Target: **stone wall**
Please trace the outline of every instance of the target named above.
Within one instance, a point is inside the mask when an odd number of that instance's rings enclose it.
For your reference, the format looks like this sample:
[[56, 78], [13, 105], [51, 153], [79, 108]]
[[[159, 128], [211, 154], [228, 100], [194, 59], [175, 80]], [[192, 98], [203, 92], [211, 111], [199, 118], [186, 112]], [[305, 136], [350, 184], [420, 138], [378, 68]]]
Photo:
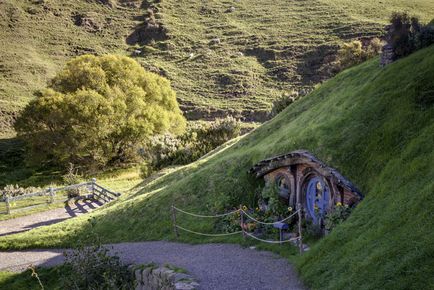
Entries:
[[383, 46], [381, 55], [380, 60], [380, 66], [383, 67], [393, 62], [394, 60], [394, 54], [393, 47], [389, 44], [387, 44]]
[[135, 283], [136, 290], [191, 290], [198, 289], [199, 284], [195, 280], [192, 276], [177, 270], [177, 268], [169, 266], [161, 267], [156, 266], [153, 264], [148, 265], [134, 266], [133, 270], [135, 277]]

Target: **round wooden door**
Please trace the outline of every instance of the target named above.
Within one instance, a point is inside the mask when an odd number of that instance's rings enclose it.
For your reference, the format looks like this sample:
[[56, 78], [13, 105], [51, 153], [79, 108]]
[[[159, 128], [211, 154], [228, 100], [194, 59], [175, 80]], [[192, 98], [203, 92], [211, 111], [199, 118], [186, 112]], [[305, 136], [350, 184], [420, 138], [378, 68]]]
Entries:
[[313, 176], [315, 177], [310, 178], [307, 184], [306, 189], [306, 206], [308, 215], [310, 216], [314, 224], [319, 224], [320, 218], [324, 216], [328, 207], [330, 191], [327, 185], [322, 178], [317, 176]]

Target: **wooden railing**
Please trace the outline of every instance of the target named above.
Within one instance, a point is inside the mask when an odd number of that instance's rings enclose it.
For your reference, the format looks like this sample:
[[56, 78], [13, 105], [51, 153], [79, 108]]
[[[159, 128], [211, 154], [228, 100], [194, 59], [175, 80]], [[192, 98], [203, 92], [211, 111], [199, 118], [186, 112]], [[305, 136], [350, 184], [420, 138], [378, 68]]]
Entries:
[[[11, 204], [14, 202], [25, 199], [36, 197], [40, 197], [45, 196], [49, 197], [48, 203], [54, 203], [57, 192], [87, 187], [89, 194], [82, 196], [77, 197], [76, 199], [81, 199], [85, 198], [90, 199], [101, 199], [105, 202], [109, 202], [119, 197], [122, 194], [111, 191], [96, 183], [96, 179], [92, 178], [90, 181], [72, 185], [56, 188], [51, 187], [47, 189], [37, 192], [26, 194], [14, 196], [7, 196], [2, 200], [0, 202], [5, 202], [6, 206], [6, 213], [10, 215], [11, 209]], [[70, 199], [66, 199], [65, 201]]]

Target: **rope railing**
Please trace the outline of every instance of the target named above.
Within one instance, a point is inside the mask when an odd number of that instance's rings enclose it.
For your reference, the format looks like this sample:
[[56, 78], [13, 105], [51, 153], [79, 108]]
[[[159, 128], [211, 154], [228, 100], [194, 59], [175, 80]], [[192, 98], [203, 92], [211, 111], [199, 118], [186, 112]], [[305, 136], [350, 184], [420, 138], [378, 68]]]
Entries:
[[[179, 230], [202, 236], [213, 237], [217, 237], [228, 236], [232, 235], [241, 234], [245, 237], [249, 237], [262, 242], [273, 244], [279, 244], [296, 241], [297, 239], [300, 249], [300, 253], [302, 253], [302, 246], [301, 223], [301, 205], [299, 205], [298, 210], [281, 220], [273, 222], [263, 222], [258, 220], [241, 208], [236, 210], [221, 214], [209, 215], [198, 214], [185, 211], [172, 205], [172, 220], [175, 233], [176, 237], [179, 237]], [[176, 213], [177, 211], [190, 216], [201, 218], [214, 218], [225, 217], [233, 214], [240, 213], [240, 222], [241, 230], [228, 233], [204, 233], [185, 228], [181, 226], [176, 223]], [[269, 226], [284, 222], [298, 214], [299, 219], [298, 224], [299, 235], [296, 237], [284, 240], [278, 240], [280, 241], [262, 239], [249, 232], [244, 229], [244, 221], [243, 214], [251, 220], [257, 223]], [[280, 237], [282, 237], [282, 233], [279, 227], [280, 233]]]
[[178, 225], [176, 225], [177, 228], [182, 230], [188, 232], [199, 235], [204, 236], [214, 237], [225, 236], [233, 235], [242, 233], [243, 232], [242, 230], [228, 233], [214, 234], [203, 233], [190, 230], [185, 228]]
[[204, 215], [191, 213], [178, 208], [174, 206], [172, 206], [172, 208], [178, 211], [191, 216], [203, 218], [214, 218], [223, 217], [236, 213], [240, 211], [240, 209], [235, 210], [227, 213], [212, 215]]
[[247, 217], [256, 222], [261, 224], [268, 225], [273, 225], [279, 223], [283, 223], [283, 222], [288, 220], [294, 216], [296, 214], [298, 214], [299, 210], [298, 210], [289, 216], [279, 221], [271, 222], [263, 222], [256, 219], [250, 215], [245, 211], [241, 209], [241, 210]]
[[279, 244], [288, 242], [292, 242], [301, 238], [299, 237], [297, 237], [285, 240], [279, 241], [271, 240], [267, 240], [259, 238], [252, 234], [246, 231], [243, 231], [243, 233], [250, 237], [262, 242], [264, 242], [272, 244]]

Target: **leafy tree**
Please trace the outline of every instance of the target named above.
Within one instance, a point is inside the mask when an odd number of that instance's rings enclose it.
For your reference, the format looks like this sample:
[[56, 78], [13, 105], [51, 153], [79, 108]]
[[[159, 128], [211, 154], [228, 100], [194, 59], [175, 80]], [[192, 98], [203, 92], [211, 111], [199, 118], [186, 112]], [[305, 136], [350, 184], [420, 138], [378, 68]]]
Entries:
[[62, 164], [70, 162], [86, 166], [94, 165], [101, 166], [114, 165], [130, 161], [136, 154], [136, 145], [156, 134], [167, 132], [177, 134], [183, 131], [186, 123], [177, 103], [175, 92], [171, 89], [169, 81], [155, 74], [146, 71], [136, 62], [128, 57], [112, 55], [97, 56], [83, 55], [68, 62], [63, 70], [56, 75], [47, 88], [38, 93], [37, 98], [30, 102], [16, 122], [15, 126], [19, 136], [27, 141], [36, 160], [50, 160]]

